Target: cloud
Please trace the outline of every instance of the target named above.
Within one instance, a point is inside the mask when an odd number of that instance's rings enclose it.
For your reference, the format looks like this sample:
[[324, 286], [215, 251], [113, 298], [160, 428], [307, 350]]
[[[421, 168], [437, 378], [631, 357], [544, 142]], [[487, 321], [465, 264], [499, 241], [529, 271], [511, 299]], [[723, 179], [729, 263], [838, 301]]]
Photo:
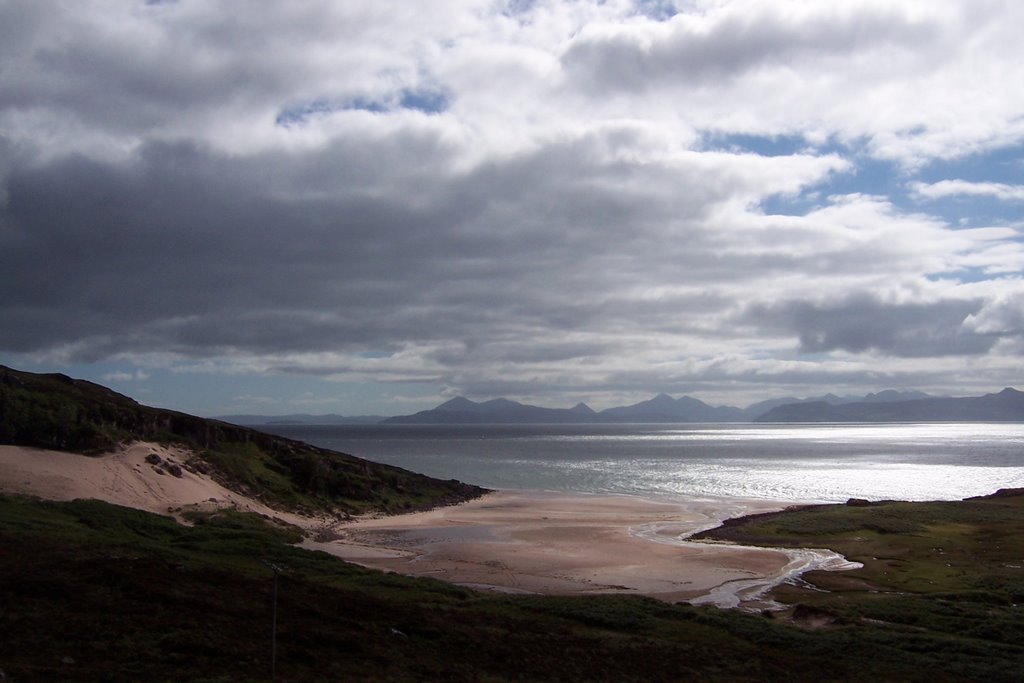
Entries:
[[[461, 175], [444, 172], [437, 157], [404, 172], [374, 178], [371, 163], [387, 165], [399, 145], [411, 159], [423, 138], [407, 137], [375, 144], [339, 143], [331, 152], [342, 158], [367, 159], [365, 175], [352, 188], [348, 166], [319, 165], [319, 183], [344, 187], [332, 197], [275, 196], [278, 186], [259, 177], [259, 168], [277, 166], [290, 184], [288, 160], [273, 156], [237, 162], [191, 146], [149, 145], [127, 165], [72, 157], [12, 175], [8, 183], [10, 200], [3, 217], [13, 241], [1, 258], [12, 283], [0, 300], [10, 321], [0, 338], [13, 349], [81, 342], [83, 358], [125, 351], [163, 350], [192, 355], [215, 349], [266, 352], [334, 347], [373, 348], [432, 338], [471, 338], [486, 328], [488, 337], [503, 334], [506, 327], [528, 332], [546, 326], [571, 327], [632, 304], [626, 288], [644, 289], [709, 268], [702, 254], [721, 246], [721, 239], [707, 223], [712, 207], [751, 203], [757, 188], [788, 189], [798, 177], [819, 178], [839, 162], [812, 158], [753, 160], [733, 155], [688, 155], [659, 166], [623, 163], [586, 138]], [[370, 194], [406, 184], [430, 187], [376, 198]], [[681, 186], [658, 188], [666, 165]], [[682, 265], [694, 272], [671, 276]]]
[[1024, 284], [1018, 279], [1006, 283], [990, 304], [981, 310], [969, 316], [965, 321], [965, 326], [977, 334], [994, 335], [1009, 337], [1024, 338]]
[[769, 306], [759, 305], [751, 307], [747, 314], [749, 320], [759, 325], [790, 331], [797, 335], [801, 353], [819, 353], [839, 350], [855, 353], [874, 351], [902, 357], [921, 357], [974, 355], [987, 353], [997, 341], [996, 337], [965, 326], [967, 318], [977, 313], [982, 305], [977, 301], [940, 301], [932, 303], [886, 303], [862, 294], [832, 303], [821, 304], [805, 301], [790, 301]]
[[568, 69], [585, 87], [601, 94], [619, 89], [642, 90], [668, 85], [709, 83], [713, 85], [739, 80], [754, 72], [788, 67], [805, 68], [811, 60], [847, 59], [851, 52], [863, 53], [893, 47], [904, 50], [907, 45], [934, 42], [942, 24], [933, 17], [921, 16], [905, 7], [867, 3], [845, 7], [788, 2], [786, 12], [756, 2], [721, 3], [702, 14], [679, 13], [667, 23], [611, 23], [588, 26], [574, 39], [562, 59]]
[[956, 2], [875, 2], [819, 3], [791, 0], [767, 4], [745, 1], [705, 3], [666, 22], [593, 21], [575, 34], [561, 58], [568, 84], [601, 109], [624, 111], [639, 104], [659, 113], [674, 100], [690, 125], [707, 134], [802, 135], [810, 145], [830, 141], [851, 145], [865, 143], [872, 155], [915, 167], [937, 158], [955, 158], [1019, 142], [1024, 136], [1024, 122], [1019, 116], [1024, 90], [1015, 84], [1004, 87], [1021, 50], [1006, 22], [1021, 19], [1021, 8], [1006, 2], [985, 3], [983, 7]]
[[991, 197], [1003, 201], [1024, 201], [1024, 185], [1013, 185], [1004, 183], [986, 182], [973, 182], [961, 180], [945, 180], [933, 183], [926, 183], [918, 182], [910, 184], [910, 188], [917, 196], [927, 199], [938, 199], [953, 196]]
[[[1000, 291], [1024, 263], [1019, 233], [1010, 228], [961, 226], [934, 209], [906, 208], [905, 190], [924, 200], [966, 194], [985, 201], [1017, 201], [1020, 187], [1007, 179], [925, 182], [916, 171], [945, 158], [977, 158], [1024, 141], [1024, 90], [1013, 77], [1022, 58], [1019, 3], [747, 2], [662, 3], [454, 0], [419, 6], [363, 1], [274, 6], [240, 15], [229, 2], [8, 4], [0, 12], [0, 351], [66, 362], [143, 362], [236, 375], [286, 373], [355, 382], [428, 382], [461, 390], [529, 395], [642, 391], [642, 386], [727, 388], [865, 378], [936, 377], [918, 358], [984, 360], [988, 374], [1017, 372], [1008, 344], [1016, 324]], [[865, 161], [895, 160], [888, 184], [864, 179]], [[770, 138], [787, 141], [769, 156], [754, 143]]]

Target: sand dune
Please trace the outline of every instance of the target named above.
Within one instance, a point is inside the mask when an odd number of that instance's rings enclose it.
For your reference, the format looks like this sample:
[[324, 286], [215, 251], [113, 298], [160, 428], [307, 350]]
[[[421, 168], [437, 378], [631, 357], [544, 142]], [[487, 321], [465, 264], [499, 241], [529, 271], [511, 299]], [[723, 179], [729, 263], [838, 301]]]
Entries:
[[176, 514], [189, 510], [210, 510], [231, 507], [266, 515], [306, 526], [322, 522], [275, 510], [257, 501], [226, 489], [207, 475], [195, 470], [191, 465], [192, 453], [185, 449], [144, 442], [136, 442], [115, 452], [93, 457], [56, 451], [6, 445], [0, 446], [0, 491], [30, 495], [52, 500], [71, 500], [79, 498], [90, 498], [161, 514]]
[[232, 507], [261, 514], [304, 527], [310, 536], [303, 546], [322, 550], [365, 566], [417, 576], [429, 576], [469, 586], [494, 590], [547, 594], [624, 593], [647, 595], [668, 601], [710, 602], [728, 607], [756, 598], [765, 588], [811, 565], [835, 562], [836, 557], [801, 555], [788, 551], [682, 541], [683, 536], [733, 516], [783, 507], [783, 503], [751, 500], [653, 501], [627, 497], [551, 494], [531, 492], [497, 492], [460, 505], [407, 515], [349, 520], [304, 517], [274, 509], [225, 488], [192, 466], [190, 452], [153, 443], [135, 443], [117, 452], [95, 457], [12, 446], [0, 446], [0, 490], [59, 500], [92, 498], [162, 514]]

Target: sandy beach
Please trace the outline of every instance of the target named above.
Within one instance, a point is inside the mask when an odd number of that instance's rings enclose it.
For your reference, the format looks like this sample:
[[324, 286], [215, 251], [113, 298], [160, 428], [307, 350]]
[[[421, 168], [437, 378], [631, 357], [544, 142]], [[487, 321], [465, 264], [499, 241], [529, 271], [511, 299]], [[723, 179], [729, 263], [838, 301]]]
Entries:
[[786, 507], [786, 502], [759, 500], [654, 501], [631, 497], [503, 491], [455, 506], [399, 516], [347, 520], [304, 517], [279, 511], [226, 489], [188, 465], [191, 453], [150, 443], [136, 443], [118, 452], [96, 457], [0, 445], [0, 491], [28, 494], [50, 499], [94, 498], [163, 514], [177, 514], [184, 510], [229, 507], [250, 511], [303, 527], [311, 535], [303, 547], [325, 551], [363, 566], [415, 576], [426, 576], [480, 589], [533, 594], [625, 593], [649, 596], [671, 602], [686, 601], [732, 607], [745, 603], [758, 607], [757, 596], [772, 585], [811, 566], [841, 567], [842, 559], [828, 553], [766, 549], [683, 541], [687, 534], [716, 525], [725, 518]]
[[733, 607], [803, 567], [806, 557], [784, 551], [682, 541], [687, 534], [715, 525], [725, 518], [786, 507], [784, 503], [757, 500], [655, 501], [623, 496], [600, 496], [500, 491], [460, 505], [407, 515], [361, 520], [335, 526], [336, 539], [324, 542], [308, 541], [305, 546], [323, 550], [365, 566], [415, 576], [428, 576], [472, 587], [516, 593], [556, 594], [632, 593], [670, 601], [708, 602]]

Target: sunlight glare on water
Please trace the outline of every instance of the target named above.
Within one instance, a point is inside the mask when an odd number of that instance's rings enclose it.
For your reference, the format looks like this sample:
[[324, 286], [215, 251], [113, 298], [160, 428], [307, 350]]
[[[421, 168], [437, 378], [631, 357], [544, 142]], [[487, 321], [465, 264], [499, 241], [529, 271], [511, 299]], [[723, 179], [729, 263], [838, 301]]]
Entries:
[[455, 478], [487, 487], [695, 498], [748, 497], [795, 501], [842, 501], [849, 498], [922, 500], [959, 498], [990, 493], [1000, 488], [1024, 487], [1024, 424], [825, 424], [817, 425], [706, 424], [700, 425], [561, 425], [281, 427], [279, 434], [441, 478]]

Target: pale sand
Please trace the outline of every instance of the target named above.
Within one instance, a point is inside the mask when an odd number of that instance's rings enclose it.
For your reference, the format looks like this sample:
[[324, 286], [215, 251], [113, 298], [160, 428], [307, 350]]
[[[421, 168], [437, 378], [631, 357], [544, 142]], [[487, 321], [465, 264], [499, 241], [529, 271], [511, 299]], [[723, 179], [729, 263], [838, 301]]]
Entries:
[[747, 500], [676, 502], [647, 500], [630, 497], [549, 494], [530, 492], [497, 492], [461, 505], [394, 517], [360, 520], [335, 526], [338, 541], [304, 544], [366, 566], [416, 576], [427, 576], [477, 588], [543, 594], [622, 593], [645, 595], [672, 602], [690, 600], [735, 607], [741, 598], [751, 598], [794, 572], [794, 555], [784, 551], [681, 541], [681, 537], [732, 516], [783, 508], [779, 502]]
[[[96, 457], [12, 446], [0, 446], [0, 490], [58, 500], [91, 498], [163, 514], [231, 507], [261, 514], [302, 527], [312, 536], [302, 546], [325, 551], [360, 565], [415, 576], [428, 576], [476, 588], [544, 594], [623, 593], [646, 595], [668, 601], [708, 602], [733, 607], [742, 599], [754, 599], [766, 588], [813, 565], [838, 564], [835, 556], [680, 541], [681, 537], [734, 516], [783, 508], [785, 503], [759, 500], [655, 501], [626, 497], [500, 491], [460, 505], [407, 515], [349, 520], [304, 517], [276, 510], [220, 486], [208, 476], [184, 469], [192, 455], [188, 452], [151, 443], [135, 443], [118, 452]], [[150, 454], [183, 467], [180, 479], [145, 461]]]
[[[192, 456], [190, 451], [153, 443], [137, 442], [115, 452], [93, 457], [70, 453], [0, 444], [0, 492], [24, 494], [52, 500], [95, 499], [146, 511], [179, 517], [182, 511], [233, 508], [249, 511], [308, 528], [325, 522], [275, 510], [257, 501], [224, 488], [210, 477], [186, 469]], [[162, 460], [156, 467], [145, 460], [152, 453]], [[180, 466], [180, 477], [172, 475], [169, 468], [174, 465]]]

